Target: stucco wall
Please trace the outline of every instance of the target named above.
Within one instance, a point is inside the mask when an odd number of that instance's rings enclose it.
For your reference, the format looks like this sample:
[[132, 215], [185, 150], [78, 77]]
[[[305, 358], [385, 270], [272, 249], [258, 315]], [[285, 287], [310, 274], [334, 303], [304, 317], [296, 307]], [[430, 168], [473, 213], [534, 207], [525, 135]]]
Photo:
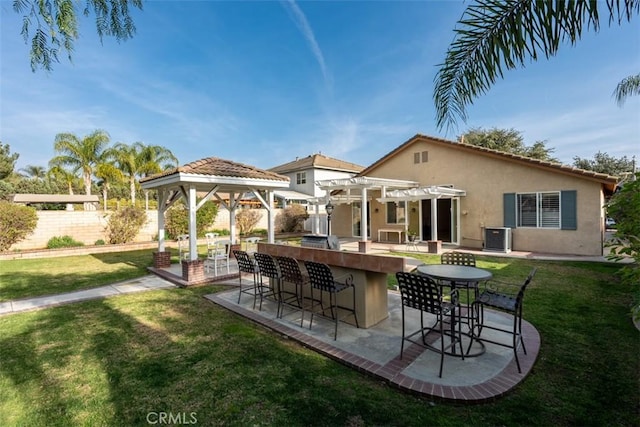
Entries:
[[[78, 241], [82, 242], [86, 245], [94, 245], [97, 240], [108, 241], [105, 229], [111, 212], [97, 211], [37, 211], [38, 221], [37, 226], [33, 233], [24, 240], [12, 246], [10, 250], [44, 249], [52, 237], [67, 235]], [[136, 238], [135, 242], [151, 241], [157, 234], [157, 211], [147, 211], [147, 222]]]
[[[105, 229], [111, 212], [97, 211], [37, 211], [38, 221], [35, 231], [24, 240], [12, 246], [10, 250], [18, 250], [41, 249], [46, 247], [47, 243], [52, 237], [69, 235], [74, 239], [88, 245], [94, 245], [97, 240], [108, 241]], [[147, 222], [136, 238], [135, 242], [143, 242], [152, 241], [157, 234], [157, 210], [148, 210], [147, 215]], [[220, 209], [212, 228], [217, 229], [229, 229], [229, 212], [225, 209]], [[260, 209], [262, 217], [256, 228], [268, 229], [268, 218], [266, 209]], [[274, 216], [282, 210], [274, 209]]]
[[[436, 143], [419, 140], [393, 156], [366, 175], [368, 176], [419, 181], [421, 186], [440, 185], [452, 185], [457, 189], [466, 190], [466, 196], [460, 198], [461, 246], [482, 248], [484, 227], [503, 227], [503, 194], [508, 193], [577, 190], [577, 230], [521, 228], [513, 229], [513, 250], [584, 255], [602, 255], [602, 247], [604, 215], [601, 184], [597, 181], [525, 163], [516, 162], [496, 156], [488, 156]], [[372, 231], [384, 225], [384, 206], [372, 200]], [[428, 151], [428, 162], [414, 164], [414, 152]], [[379, 192], [371, 196], [379, 197]], [[376, 215], [375, 208], [380, 209]]]

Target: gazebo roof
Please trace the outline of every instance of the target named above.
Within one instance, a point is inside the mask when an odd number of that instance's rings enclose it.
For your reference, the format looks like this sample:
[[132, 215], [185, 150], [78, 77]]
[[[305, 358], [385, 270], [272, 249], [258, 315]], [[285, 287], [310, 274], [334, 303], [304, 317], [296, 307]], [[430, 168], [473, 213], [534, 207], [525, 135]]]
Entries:
[[142, 188], [147, 189], [162, 187], [169, 187], [187, 183], [194, 184], [201, 190], [207, 190], [214, 186], [219, 186], [219, 191], [234, 191], [240, 187], [245, 188], [249, 187], [259, 189], [288, 187], [289, 183], [288, 177], [252, 166], [215, 157], [207, 157], [163, 172], [140, 180]]

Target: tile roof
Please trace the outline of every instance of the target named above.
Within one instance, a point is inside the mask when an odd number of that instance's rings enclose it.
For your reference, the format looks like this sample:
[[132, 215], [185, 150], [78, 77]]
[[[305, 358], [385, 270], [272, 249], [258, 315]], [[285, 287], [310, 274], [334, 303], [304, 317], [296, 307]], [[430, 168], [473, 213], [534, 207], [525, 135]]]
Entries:
[[219, 158], [215, 157], [208, 157], [160, 173], [149, 177], [142, 178], [140, 182], [150, 181], [159, 178], [181, 173], [187, 174], [243, 178], [280, 181], [289, 181], [288, 177], [279, 174], [271, 171], [260, 169], [256, 167]]
[[417, 134], [388, 153], [359, 173], [358, 176], [363, 176], [370, 172], [378, 166], [416, 142], [421, 141], [426, 141], [449, 146], [455, 149], [478, 152], [478, 154], [501, 158], [512, 161], [548, 169], [552, 171], [560, 172], [588, 178], [594, 179], [610, 186], [615, 186], [619, 178], [610, 175], [582, 169], [558, 163], [546, 161], [477, 146], [473, 145], [420, 134]]
[[357, 173], [364, 169], [364, 167], [356, 164], [333, 158], [318, 153], [302, 158], [296, 158], [296, 160], [269, 169], [269, 171], [280, 173], [285, 173], [302, 170], [315, 169], [325, 169]]

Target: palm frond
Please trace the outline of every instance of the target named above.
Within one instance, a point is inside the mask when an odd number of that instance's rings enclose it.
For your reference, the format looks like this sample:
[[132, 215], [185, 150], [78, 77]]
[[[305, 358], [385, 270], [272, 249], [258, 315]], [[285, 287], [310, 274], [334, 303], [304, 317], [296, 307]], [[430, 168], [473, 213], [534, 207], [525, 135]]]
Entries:
[[[466, 107], [477, 97], [486, 93], [498, 78], [502, 78], [505, 71], [520, 66], [524, 67], [527, 61], [535, 61], [541, 56], [548, 58], [556, 54], [562, 43], [574, 44], [586, 29], [599, 30], [600, 20], [598, 8], [602, 3], [595, 0], [577, 1], [479, 0], [467, 8], [454, 31], [455, 37], [435, 78], [434, 98], [436, 110], [437, 128], [454, 127], [458, 118], [467, 121]], [[609, 22], [628, 20], [640, 11], [640, 0], [608, 0]]]
[[629, 76], [619, 82], [613, 94], [619, 107], [622, 107], [628, 97], [636, 95], [640, 95], [640, 74]]

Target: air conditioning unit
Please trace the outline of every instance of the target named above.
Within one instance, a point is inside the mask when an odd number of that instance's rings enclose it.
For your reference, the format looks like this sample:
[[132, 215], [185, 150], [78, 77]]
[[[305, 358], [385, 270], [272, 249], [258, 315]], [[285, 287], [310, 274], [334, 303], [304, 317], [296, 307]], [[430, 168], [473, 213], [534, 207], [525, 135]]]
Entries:
[[501, 252], [507, 253], [511, 252], [511, 228], [501, 227], [485, 227], [485, 238], [484, 251], [488, 251]]

